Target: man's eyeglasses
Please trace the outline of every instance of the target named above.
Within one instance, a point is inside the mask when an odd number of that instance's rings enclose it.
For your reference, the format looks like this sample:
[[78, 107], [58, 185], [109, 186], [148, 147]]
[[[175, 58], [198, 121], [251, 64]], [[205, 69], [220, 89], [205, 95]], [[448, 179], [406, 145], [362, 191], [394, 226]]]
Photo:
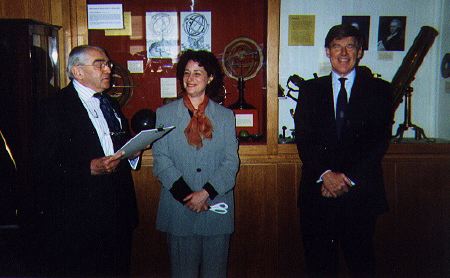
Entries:
[[107, 66], [109, 69], [113, 69], [114, 65], [111, 61], [96, 61], [91, 65], [77, 65], [80, 66], [92, 66], [99, 70], [104, 70]]

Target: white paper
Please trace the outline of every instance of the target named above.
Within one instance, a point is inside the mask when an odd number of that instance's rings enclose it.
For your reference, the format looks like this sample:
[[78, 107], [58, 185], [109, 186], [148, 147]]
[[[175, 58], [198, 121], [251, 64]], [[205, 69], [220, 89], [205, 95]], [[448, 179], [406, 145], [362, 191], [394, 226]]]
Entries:
[[123, 9], [122, 4], [87, 4], [88, 22], [88, 29], [124, 29], [123, 13]]
[[127, 66], [130, 73], [144, 73], [144, 69], [143, 62], [142, 60], [128, 60], [127, 62]]
[[176, 78], [161, 78], [160, 80], [161, 94], [161, 98], [175, 98], [177, 97], [176, 84]]
[[152, 144], [157, 140], [176, 127], [172, 126], [170, 127], [162, 128], [158, 129], [144, 130], [139, 133], [129, 140], [118, 152], [124, 151], [125, 153], [122, 159], [130, 158], [139, 151], [143, 150]]
[[237, 114], [235, 115], [236, 121], [236, 127], [253, 127], [253, 114]]

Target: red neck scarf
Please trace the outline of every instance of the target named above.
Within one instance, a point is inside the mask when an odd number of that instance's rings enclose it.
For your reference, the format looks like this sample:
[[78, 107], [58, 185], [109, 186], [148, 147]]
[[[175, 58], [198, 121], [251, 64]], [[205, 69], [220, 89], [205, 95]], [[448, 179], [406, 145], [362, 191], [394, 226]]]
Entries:
[[204, 138], [211, 139], [212, 137], [213, 128], [211, 122], [205, 114], [205, 110], [210, 99], [205, 95], [202, 103], [198, 106], [198, 110], [194, 108], [188, 96], [186, 94], [183, 98], [184, 105], [187, 109], [192, 112], [193, 115], [188, 125], [184, 131], [186, 137], [189, 144], [199, 149], [203, 146], [202, 141]]

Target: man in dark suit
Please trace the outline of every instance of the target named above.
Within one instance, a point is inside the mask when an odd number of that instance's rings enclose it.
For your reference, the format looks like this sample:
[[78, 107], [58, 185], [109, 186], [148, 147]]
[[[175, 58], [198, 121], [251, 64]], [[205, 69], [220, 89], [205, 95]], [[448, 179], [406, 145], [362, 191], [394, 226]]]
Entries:
[[[129, 161], [122, 159], [123, 153], [115, 153], [118, 149], [129, 137], [128, 124], [120, 109], [119, 104], [103, 92], [110, 87], [110, 79], [112, 65], [106, 53], [102, 48], [91, 46], [78, 46], [73, 49], [69, 56], [67, 69], [71, 82], [56, 97], [45, 100], [41, 106], [37, 131], [36, 157], [37, 165], [37, 189], [39, 197], [39, 205], [43, 215], [45, 230], [45, 236], [49, 266], [49, 275], [79, 277], [122, 277], [128, 275], [131, 249], [132, 232], [137, 223], [137, 213], [135, 193], [130, 168]], [[110, 113], [105, 112], [101, 106], [102, 97], [106, 98]], [[114, 121], [114, 129], [110, 120]]]
[[403, 51], [404, 49], [404, 28], [402, 27], [402, 23], [400, 19], [396, 18], [395, 18], [393, 19], [392, 19], [389, 25], [389, 31], [383, 39], [378, 42], [378, 50], [381, 51]]
[[359, 60], [363, 54], [361, 33], [351, 25], [337, 25], [330, 29], [325, 40], [325, 49], [332, 66], [332, 71], [330, 75], [307, 81], [301, 89], [295, 113], [296, 141], [302, 164], [302, 174], [299, 200], [301, 228], [308, 274], [312, 277], [336, 277], [338, 273], [338, 247], [342, 249], [349, 272], [355, 277], [373, 276], [375, 268], [373, 237], [377, 215], [387, 210], [381, 164], [382, 158], [387, 148], [391, 134], [392, 114], [392, 91], [389, 82], [374, 78], [369, 69], [357, 66]]

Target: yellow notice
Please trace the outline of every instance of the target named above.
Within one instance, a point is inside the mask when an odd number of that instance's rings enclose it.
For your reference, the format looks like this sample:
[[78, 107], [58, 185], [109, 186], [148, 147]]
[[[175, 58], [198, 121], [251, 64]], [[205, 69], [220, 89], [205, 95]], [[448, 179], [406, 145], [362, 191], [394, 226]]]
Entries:
[[106, 29], [105, 32], [105, 36], [131, 36], [132, 34], [131, 14], [131, 12], [125, 12], [123, 13], [124, 23], [124, 28], [122, 29]]
[[315, 15], [289, 15], [289, 22], [288, 45], [290, 46], [314, 46], [315, 21]]

